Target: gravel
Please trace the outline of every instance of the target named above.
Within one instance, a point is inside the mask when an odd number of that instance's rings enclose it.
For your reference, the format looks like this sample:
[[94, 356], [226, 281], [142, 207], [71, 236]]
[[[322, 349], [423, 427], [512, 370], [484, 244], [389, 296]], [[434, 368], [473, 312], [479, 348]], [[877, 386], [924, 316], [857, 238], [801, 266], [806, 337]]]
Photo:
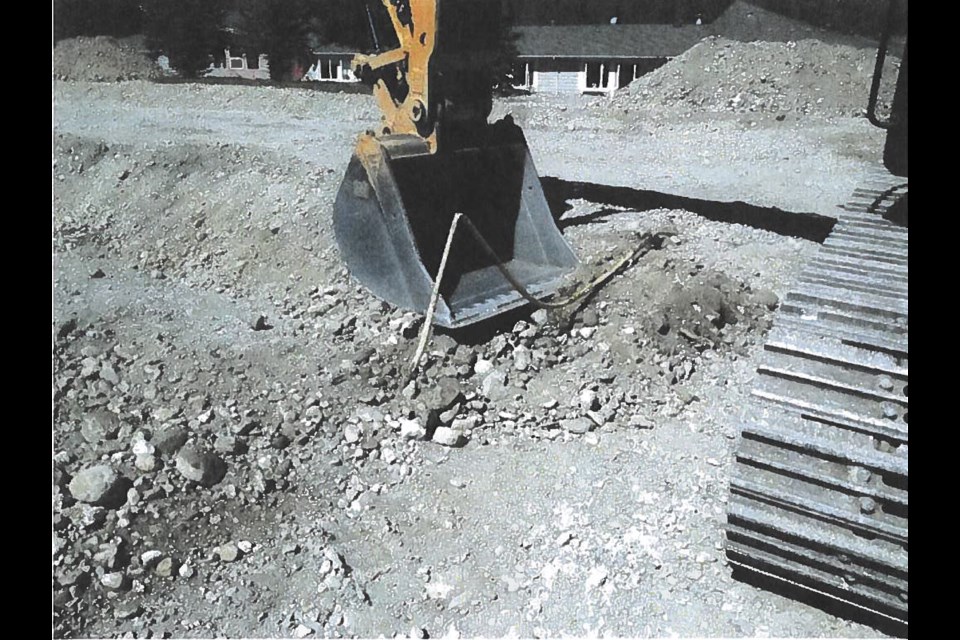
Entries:
[[[794, 229], [812, 213], [829, 216], [880, 156], [883, 138], [858, 114], [867, 94], [829, 79], [861, 58], [857, 52], [806, 43], [760, 47], [710, 41], [658, 71], [662, 89], [638, 85], [609, 98], [530, 96], [495, 101], [495, 114], [513, 113], [523, 129], [564, 235], [582, 260], [573, 284], [587, 282], [635, 247], [639, 235], [669, 230], [672, 239], [636, 261], [576, 310], [519, 310], [501, 321], [462, 332], [437, 331], [428, 348], [428, 365], [408, 384], [403, 381], [420, 325], [416, 315], [384, 304], [352, 281], [338, 256], [329, 213], [358, 133], [375, 126], [378, 117], [372, 97], [272, 87], [184, 84], [56, 82], [54, 89], [54, 310], [54, 632], [56, 636], [276, 637], [294, 635], [374, 637], [409, 633], [425, 636], [733, 636], [876, 637], [878, 631], [734, 580], [722, 550], [727, 478], [759, 351], [777, 305], [819, 245]], [[781, 78], [783, 63], [804, 58], [830, 97], [811, 101], [809, 77]], [[425, 599], [428, 584], [451, 586], [443, 598]]]

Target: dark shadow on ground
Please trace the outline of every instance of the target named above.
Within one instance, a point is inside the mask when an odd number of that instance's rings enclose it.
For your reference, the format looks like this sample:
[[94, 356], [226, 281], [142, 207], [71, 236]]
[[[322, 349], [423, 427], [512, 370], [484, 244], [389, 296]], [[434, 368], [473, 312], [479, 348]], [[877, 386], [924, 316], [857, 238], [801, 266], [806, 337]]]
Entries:
[[733, 578], [753, 587], [765, 590], [819, 609], [831, 615], [871, 627], [887, 635], [898, 638], [907, 638], [908, 624], [890, 618], [832, 598], [753, 571], [748, 571], [735, 567], [732, 574]]
[[[739, 201], [723, 202], [701, 199], [631, 188], [565, 180], [553, 177], [542, 177], [541, 183], [553, 216], [561, 229], [590, 223], [621, 211], [612, 207], [621, 207], [640, 212], [661, 208], [686, 210], [713, 221], [739, 224], [780, 234], [822, 243], [833, 229], [836, 218], [808, 212], [791, 212], [775, 207], [763, 207]], [[562, 215], [571, 208], [567, 202], [572, 199], [583, 199], [606, 207], [591, 214], [563, 220]]]
[[519, 321], [531, 322], [531, 315], [538, 309], [530, 303], [522, 306], [497, 315], [467, 326], [456, 329], [451, 329], [435, 326], [434, 333], [440, 335], [449, 335], [459, 344], [474, 346], [485, 344], [494, 338], [497, 334], [509, 333]]

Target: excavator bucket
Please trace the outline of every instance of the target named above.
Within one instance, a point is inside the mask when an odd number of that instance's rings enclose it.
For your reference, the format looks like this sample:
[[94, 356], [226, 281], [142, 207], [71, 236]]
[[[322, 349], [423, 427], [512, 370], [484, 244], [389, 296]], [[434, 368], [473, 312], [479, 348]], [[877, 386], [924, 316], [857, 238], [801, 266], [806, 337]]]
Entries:
[[553, 220], [528, 148], [518, 127], [509, 125], [491, 127], [486, 139], [450, 152], [430, 154], [418, 136], [401, 134], [362, 137], [348, 167], [335, 203], [334, 228], [338, 246], [351, 274], [377, 296], [394, 305], [422, 313], [427, 310], [453, 218], [458, 211], [467, 217], [492, 250], [493, 256], [464, 224], [458, 225], [440, 283], [434, 323], [450, 329], [469, 325], [527, 303], [498, 267], [498, 262], [530, 293], [539, 297], [556, 291], [563, 277], [574, 269], [579, 262]]

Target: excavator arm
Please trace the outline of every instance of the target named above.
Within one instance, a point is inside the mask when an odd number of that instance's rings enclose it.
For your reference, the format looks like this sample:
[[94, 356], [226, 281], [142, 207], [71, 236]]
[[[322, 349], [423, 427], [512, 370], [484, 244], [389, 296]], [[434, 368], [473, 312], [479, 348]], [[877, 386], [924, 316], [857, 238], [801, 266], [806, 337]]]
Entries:
[[[377, 296], [397, 306], [425, 313], [436, 281], [441, 295], [433, 320], [444, 327], [459, 327], [480, 321], [527, 303], [516, 283], [537, 296], [553, 293], [578, 261], [555, 224], [522, 132], [509, 117], [490, 125], [487, 120], [492, 107], [492, 63], [500, 46], [500, 0], [382, 0], [379, 11], [387, 10], [398, 46], [354, 58], [355, 73], [371, 85], [382, 115], [379, 130], [361, 134], [334, 205], [334, 228], [341, 255], [352, 275]], [[461, 233], [453, 242], [450, 261], [441, 275], [439, 267], [449, 229], [457, 213], [467, 218], [482, 240]], [[374, 43], [382, 39], [374, 32]]]
[[430, 109], [430, 66], [437, 35], [437, 0], [381, 0], [388, 13], [399, 43], [397, 48], [369, 55], [357, 55], [353, 61], [354, 75], [373, 83], [373, 91], [383, 116], [382, 134], [410, 134], [422, 137], [431, 153], [437, 149], [437, 133], [435, 123], [436, 109]]

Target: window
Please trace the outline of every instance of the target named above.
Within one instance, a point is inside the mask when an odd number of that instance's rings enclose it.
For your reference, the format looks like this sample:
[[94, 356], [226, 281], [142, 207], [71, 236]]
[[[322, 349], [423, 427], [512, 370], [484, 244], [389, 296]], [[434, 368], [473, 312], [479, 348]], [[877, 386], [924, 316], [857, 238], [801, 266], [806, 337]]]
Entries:
[[230, 57], [230, 69], [244, 69], [244, 62], [242, 58], [236, 57]]
[[259, 55], [251, 55], [248, 60], [248, 69], [259, 69]]
[[332, 60], [318, 60], [318, 67], [320, 79], [325, 80], [335, 79], [333, 64]]
[[605, 63], [586, 63], [586, 89], [606, 89], [609, 84], [608, 65]]
[[530, 85], [529, 74], [529, 63], [515, 63], [511, 69], [511, 84], [515, 87], [527, 87]]

